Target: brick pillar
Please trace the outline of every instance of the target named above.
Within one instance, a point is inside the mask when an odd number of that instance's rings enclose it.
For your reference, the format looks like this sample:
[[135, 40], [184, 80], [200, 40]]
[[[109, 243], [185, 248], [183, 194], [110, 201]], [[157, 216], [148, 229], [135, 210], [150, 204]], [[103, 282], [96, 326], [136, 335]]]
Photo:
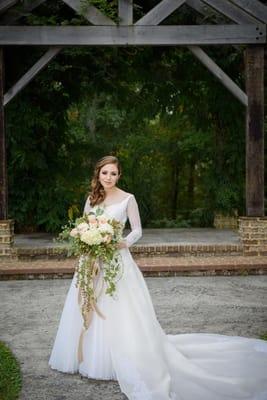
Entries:
[[235, 216], [228, 215], [224, 215], [220, 213], [215, 213], [214, 219], [214, 223], [213, 224], [216, 229], [229, 229], [238, 230], [238, 222], [237, 211], [235, 211]]
[[267, 256], [267, 217], [239, 217], [239, 232], [243, 245], [243, 249], [244, 255], [253, 256]]
[[1, 261], [1, 257], [10, 257], [12, 254], [12, 249], [14, 241], [14, 220], [10, 219], [6, 220], [0, 220], [0, 259]]

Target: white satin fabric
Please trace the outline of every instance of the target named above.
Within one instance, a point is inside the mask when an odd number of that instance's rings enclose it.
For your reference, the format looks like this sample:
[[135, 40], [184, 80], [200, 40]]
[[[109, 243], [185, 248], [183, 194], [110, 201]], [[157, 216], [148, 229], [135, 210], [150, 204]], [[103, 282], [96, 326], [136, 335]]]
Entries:
[[[142, 232], [138, 207], [134, 195], [130, 194], [120, 202], [106, 206], [106, 213], [124, 223], [129, 219], [132, 231], [125, 239], [128, 247], [120, 250], [124, 268], [123, 276], [117, 285], [116, 298], [103, 294], [98, 303], [100, 309], [105, 316], [105, 321], [95, 313], [92, 322], [84, 337], [83, 346], [84, 361], [79, 365], [77, 355], [78, 343], [82, 325], [82, 319], [78, 303], [78, 290], [75, 286], [75, 273], [66, 298], [57, 333], [49, 361], [51, 368], [68, 373], [78, 372], [83, 376], [99, 379], [112, 379], [117, 380], [123, 393], [131, 400], [267, 400], [267, 341], [236, 336], [201, 333], [170, 335], [165, 334], [157, 319], [145, 281], [128, 248], [140, 237]], [[87, 200], [84, 211], [89, 213], [90, 205]]]

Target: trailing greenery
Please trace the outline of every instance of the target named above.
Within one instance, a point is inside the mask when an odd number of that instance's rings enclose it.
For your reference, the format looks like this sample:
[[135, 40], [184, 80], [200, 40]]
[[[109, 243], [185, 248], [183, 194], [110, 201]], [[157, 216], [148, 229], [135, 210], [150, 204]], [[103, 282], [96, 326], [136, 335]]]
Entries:
[[[245, 211], [245, 109], [193, 56], [187, 49], [171, 47], [76, 47], [63, 50], [7, 107], [6, 120], [8, 147], [9, 217], [16, 220], [16, 231], [30, 231], [41, 230], [57, 232], [73, 211], [77, 217], [81, 212], [87, 195], [95, 161], [106, 154], [113, 154], [119, 157], [123, 170], [120, 186], [127, 191], [135, 193], [140, 207], [143, 226], [212, 226], [214, 212], [231, 214], [236, 211], [243, 216]], [[75, 13], [62, 2], [46, 2], [25, 17], [25, 24], [88, 24], [84, 17]], [[31, 48], [6, 49], [7, 88], [11, 86], [42, 54], [43, 50]], [[242, 53], [231, 47], [207, 47], [206, 51], [240, 86], [244, 86], [243, 58]], [[183, 7], [173, 14], [163, 23], [199, 23], [200, 16], [190, 12], [187, 7]], [[156, 3], [152, 1], [138, 2], [133, 17], [138, 18]], [[115, 2], [97, 1], [97, 6], [105, 4], [114, 10]], [[113, 19], [111, 9], [107, 8], [105, 14]]]
[[7, 345], [0, 341], [0, 400], [13, 400], [18, 399], [21, 390], [22, 384], [22, 377], [19, 364], [17, 360]]

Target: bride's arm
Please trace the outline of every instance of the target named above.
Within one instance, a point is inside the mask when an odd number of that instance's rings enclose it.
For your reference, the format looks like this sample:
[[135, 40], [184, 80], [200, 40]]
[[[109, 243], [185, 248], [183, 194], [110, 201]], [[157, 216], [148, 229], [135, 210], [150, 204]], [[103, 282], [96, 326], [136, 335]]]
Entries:
[[134, 195], [132, 195], [129, 199], [127, 206], [127, 214], [130, 224], [131, 228], [131, 232], [124, 238], [124, 246], [122, 247], [129, 247], [142, 237], [142, 229], [140, 216], [137, 202]]

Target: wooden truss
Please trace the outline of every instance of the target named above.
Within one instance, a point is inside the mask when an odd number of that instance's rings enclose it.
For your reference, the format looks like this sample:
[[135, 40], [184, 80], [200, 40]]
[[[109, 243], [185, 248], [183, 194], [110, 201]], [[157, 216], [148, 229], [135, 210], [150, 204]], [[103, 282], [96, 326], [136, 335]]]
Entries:
[[[257, 138], [260, 149], [247, 145], [247, 215], [264, 215], [264, 199], [263, 192], [264, 184], [263, 151], [263, 86], [264, 46], [266, 39], [267, 7], [257, 0], [162, 0], [152, 9], [138, 21], [133, 22], [133, 0], [118, 0], [118, 11], [119, 23], [117, 24], [93, 6], [88, 6], [87, 11], [81, 11], [80, 0], [62, 0], [76, 12], [82, 15], [92, 25], [86, 26], [42, 26], [38, 27], [21, 26], [17, 24], [21, 17], [46, 1], [44, 0], [25, 0], [18, 11], [14, 6], [22, 1], [14, 0], [0, 0], [0, 47], [18, 45], [50, 46], [47, 51], [18, 82], [3, 95], [2, 113], [5, 106], [66, 46], [145, 46], [186, 46], [193, 55], [247, 108], [247, 139], [250, 144]], [[247, 45], [246, 55], [247, 75], [247, 94], [242, 90], [207, 54], [199, 45]], [[188, 6], [204, 16], [211, 16], [216, 24], [210, 25], [185, 26], [181, 25], [172, 26], [159, 24], [185, 3]], [[0, 196], [0, 219], [7, 215], [6, 194], [1, 191]], [[0, 191], [2, 185], [5, 189], [5, 166], [0, 171]], [[0, 150], [4, 160], [4, 140], [0, 139]], [[256, 133], [253, 122], [256, 118], [262, 122], [262, 126], [258, 124]], [[4, 137], [4, 127], [0, 124], [0, 131]], [[223, 25], [218, 22], [222, 17], [226, 20]], [[259, 105], [256, 111], [254, 106], [255, 100]], [[259, 89], [256, 94], [255, 86]], [[0, 60], [4, 61], [1, 55]]]
[[[133, 24], [133, 5], [131, 0], [120, 0], [118, 13], [121, 26], [116, 26], [115, 22], [101, 13], [96, 7], [90, 5], [83, 15], [93, 26], [83, 27], [46, 27], [0, 26], [0, 45], [53, 45], [41, 58], [4, 96], [4, 106], [43, 69], [62, 48], [59, 46], [74, 45], [182, 45], [187, 45], [189, 49], [210, 71], [218, 79], [247, 107], [248, 102], [247, 96], [210, 58], [205, 52], [196, 45], [219, 44], [241, 44], [266, 43], [266, 26], [262, 23], [267, 19], [265, 7], [257, 1], [259, 8], [256, 13], [261, 15], [261, 20], [250, 14], [250, 10], [247, 5], [247, 11], [227, 0], [207, 0], [203, 1], [197, 0], [163, 0], [142, 18]], [[235, 25], [187, 26], [159, 26], [159, 24], [184, 3], [204, 15], [208, 12], [219, 12], [236, 23]], [[5, 15], [2, 22], [4, 24], [16, 22], [20, 17], [46, 1], [39, 0], [24, 4], [24, 9], [16, 14], [10, 12]], [[64, 2], [76, 12], [80, 13], [80, 0], [64, 0]], [[5, 0], [5, 7], [13, 5], [18, 1]], [[254, 15], [256, 10], [252, 7]]]

